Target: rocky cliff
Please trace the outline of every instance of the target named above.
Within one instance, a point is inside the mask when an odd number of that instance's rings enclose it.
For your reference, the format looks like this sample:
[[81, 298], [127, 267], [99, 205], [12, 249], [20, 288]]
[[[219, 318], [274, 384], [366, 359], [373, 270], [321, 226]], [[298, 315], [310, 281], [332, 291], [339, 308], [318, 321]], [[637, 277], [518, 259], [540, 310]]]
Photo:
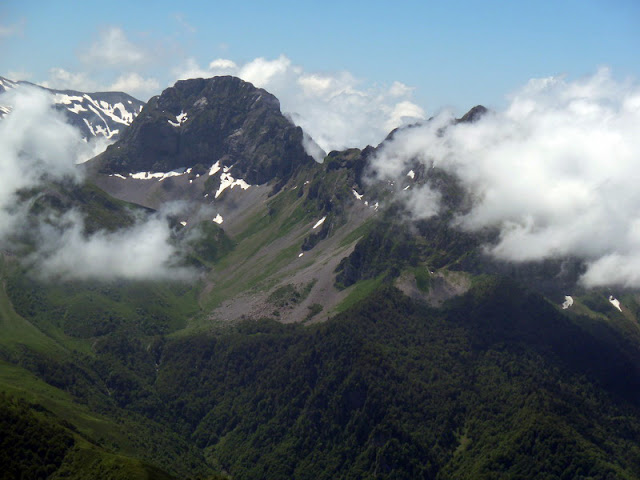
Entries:
[[160, 95], [151, 99], [117, 144], [112, 145], [103, 155], [101, 168], [104, 173], [125, 174], [144, 171], [163, 172], [200, 165], [207, 168], [219, 161], [221, 167], [233, 167], [234, 176], [241, 177], [251, 184], [263, 184], [275, 178], [287, 178], [300, 164], [314, 161], [305, 153], [302, 143], [303, 131], [295, 126], [281, 113], [279, 101], [268, 92], [238, 78], [228, 76], [180, 81]]

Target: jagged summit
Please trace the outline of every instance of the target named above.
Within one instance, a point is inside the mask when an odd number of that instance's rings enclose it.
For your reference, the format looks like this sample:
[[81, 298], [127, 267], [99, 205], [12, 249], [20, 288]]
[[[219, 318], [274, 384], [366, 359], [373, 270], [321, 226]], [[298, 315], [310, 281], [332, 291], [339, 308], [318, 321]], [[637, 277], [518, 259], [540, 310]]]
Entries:
[[268, 92], [238, 78], [225, 76], [181, 81], [151, 99], [117, 144], [112, 145], [101, 158], [103, 172], [122, 174], [145, 171], [166, 172], [179, 168], [202, 166], [207, 168], [219, 161], [222, 166], [233, 167], [234, 174], [243, 178], [252, 184], [263, 184], [275, 178], [287, 177], [300, 163], [314, 161], [305, 152], [302, 142], [303, 131], [294, 125], [281, 113], [279, 100]]
[[[485, 107], [481, 105], [476, 105], [467, 112], [461, 118], [456, 118], [453, 122], [454, 124], [465, 123], [473, 123], [481, 119], [489, 110]], [[426, 124], [422, 121], [398, 127], [392, 130], [383, 141], [382, 144], [391, 140], [394, 139], [397, 133]], [[434, 117], [430, 117], [426, 122], [427, 123], [433, 120]]]

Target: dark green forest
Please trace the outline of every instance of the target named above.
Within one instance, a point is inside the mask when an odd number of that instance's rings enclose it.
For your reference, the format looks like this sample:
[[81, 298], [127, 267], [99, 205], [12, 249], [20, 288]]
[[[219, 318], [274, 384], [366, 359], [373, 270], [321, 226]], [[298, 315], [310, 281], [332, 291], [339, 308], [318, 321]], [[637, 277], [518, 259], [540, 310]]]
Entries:
[[[24, 365], [61, 390], [71, 392], [77, 402], [87, 404], [124, 424], [125, 429], [137, 424], [158, 425], [137, 433], [152, 442], [154, 434], [179, 436], [193, 449], [192, 478], [220, 473], [237, 478], [425, 478], [496, 478], [595, 479], [640, 478], [640, 431], [639, 398], [640, 373], [630, 353], [612, 347], [610, 343], [585, 331], [537, 294], [529, 294], [510, 281], [494, 281], [485, 283], [437, 310], [409, 299], [392, 287], [385, 287], [327, 323], [309, 326], [281, 324], [271, 320], [247, 321], [196, 335], [136, 337], [117, 330], [98, 341], [93, 358], [76, 353], [64, 363], [50, 358]], [[3, 397], [5, 411], [21, 418], [3, 439], [4, 454], [27, 463], [36, 476], [59, 471], [75, 441], [70, 433], [10, 397]], [[167, 443], [158, 442], [155, 453], [140, 449], [142, 460], [151, 462], [166, 454], [163, 468], [182, 479], [189, 470]]]

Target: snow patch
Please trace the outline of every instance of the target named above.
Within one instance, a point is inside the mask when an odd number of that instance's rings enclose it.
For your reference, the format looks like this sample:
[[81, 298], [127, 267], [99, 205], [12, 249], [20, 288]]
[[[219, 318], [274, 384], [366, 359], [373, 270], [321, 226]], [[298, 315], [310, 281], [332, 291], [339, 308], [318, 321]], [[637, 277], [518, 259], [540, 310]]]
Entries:
[[145, 180], [158, 179], [158, 181], [162, 181], [170, 177], [179, 176], [183, 175], [189, 172], [181, 171], [171, 171], [166, 173], [162, 172], [143, 172], [131, 173], [129, 174], [131, 178], [139, 180]]
[[83, 118], [83, 120], [85, 124], [93, 136], [96, 136], [96, 134], [92, 125], [86, 118]]
[[616, 308], [621, 312], [622, 312], [620, 303], [617, 299], [610, 295], [609, 298], [609, 302]]
[[187, 222], [185, 221], [181, 221], [180, 223], [184, 228], [187, 224]]
[[217, 214], [217, 215], [212, 221], [218, 224], [222, 224], [224, 220], [223, 221], [223, 217], [219, 214]]
[[402, 191], [405, 191], [409, 189], [410, 187], [410, 185], [408, 185], [402, 189], [404, 190]]
[[363, 196], [364, 195], [359, 194], [355, 189], [352, 189], [352, 193], [353, 193], [357, 200], [361, 200]]
[[[220, 178], [221, 182], [219, 187], [215, 194], [214, 198], [218, 198], [223, 191], [228, 188], [232, 189], [236, 186], [240, 187], [244, 190], [248, 189], [251, 186], [241, 179], [235, 179], [228, 173], [221, 173]], [[226, 170], [228, 171], [231, 167], [225, 167], [222, 171]]]
[[59, 104], [69, 105], [73, 103], [74, 102], [82, 102], [84, 97], [80, 96], [75, 96], [57, 93], [56, 93], [54, 97], [54, 103]]
[[573, 305], [574, 301], [572, 297], [570, 296], [565, 296], [565, 300], [562, 305], [562, 309], [567, 309]]
[[413, 170], [411, 170], [407, 173], [407, 177], [408, 176], [412, 179], [416, 178], [415, 177], [415, 174]]
[[71, 108], [67, 107], [68, 110], [73, 113], [77, 114], [80, 112], [87, 111], [86, 107], [85, 109], [81, 104], [74, 104]]
[[312, 229], [316, 229], [318, 227], [323, 224], [326, 219], [326, 215], [325, 217], [321, 218], [313, 227]]
[[123, 179], [125, 179], [125, 181], [127, 177], [124, 176], [120, 174], [111, 174], [108, 176], [113, 177], [117, 177]]
[[218, 161], [216, 161], [212, 166], [209, 171], [209, 176], [213, 175], [219, 171], [220, 169], [220, 162]]
[[183, 111], [181, 111], [181, 113], [177, 116], [176, 117], [177, 122], [180, 124], [181, 124], [187, 121], [188, 119], [187, 113]]
[[298, 258], [302, 257], [304, 254], [302, 251], [300, 254], [299, 252]]
[[13, 82], [7, 79], [2, 80], [1, 78], [0, 81], [0, 86], [4, 87], [6, 89], [12, 89], [16, 87], [17, 85]]
[[[126, 110], [123, 104], [119, 102], [114, 105], [111, 105], [103, 101], [98, 102], [87, 94], [83, 94], [83, 98], [89, 102], [89, 108], [100, 117], [102, 121], [106, 124], [106, 122], [102, 116], [97, 110], [99, 110], [114, 121], [125, 125], [129, 125], [133, 119], [134, 115]], [[116, 110], [119, 110], [123, 118], [122, 118], [116, 114]]]

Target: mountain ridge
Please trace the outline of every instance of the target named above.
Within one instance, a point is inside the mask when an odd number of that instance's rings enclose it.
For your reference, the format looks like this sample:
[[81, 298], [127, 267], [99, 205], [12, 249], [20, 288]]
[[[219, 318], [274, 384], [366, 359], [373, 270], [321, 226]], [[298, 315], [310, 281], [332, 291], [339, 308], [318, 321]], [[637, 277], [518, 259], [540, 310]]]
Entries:
[[[141, 111], [145, 103], [123, 92], [111, 92], [113, 91], [87, 93], [74, 90], [60, 90], [47, 88], [27, 81], [21, 81], [15, 82], [0, 76], [0, 93], [24, 86], [40, 89], [49, 93], [53, 96], [54, 108], [64, 114], [68, 122], [79, 130], [84, 140], [87, 141], [92, 138], [102, 138], [112, 141], [117, 140], [122, 132]], [[11, 111], [11, 105], [0, 106], [0, 118]]]

